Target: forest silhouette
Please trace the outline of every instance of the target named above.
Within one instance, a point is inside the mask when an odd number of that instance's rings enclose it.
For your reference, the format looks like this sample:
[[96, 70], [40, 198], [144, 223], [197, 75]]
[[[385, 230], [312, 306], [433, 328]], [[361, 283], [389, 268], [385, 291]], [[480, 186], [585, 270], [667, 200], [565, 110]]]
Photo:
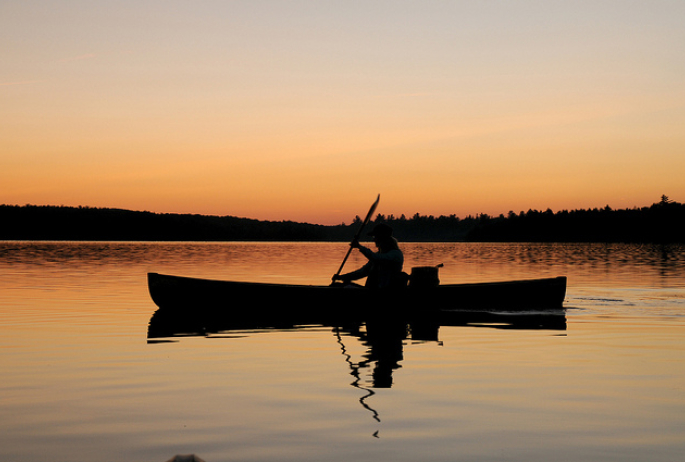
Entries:
[[[349, 241], [359, 228], [362, 220], [358, 215], [351, 223], [330, 226], [286, 221], [266, 221], [228, 216], [213, 216], [189, 214], [165, 214], [107, 208], [25, 205], [0, 205], [0, 240], [188, 241]], [[395, 236], [403, 242], [604, 242], [677, 243], [685, 242], [685, 205], [671, 200], [665, 194], [660, 201], [649, 206], [615, 210], [609, 207], [558, 212], [531, 210], [491, 216], [484, 214], [460, 218], [455, 215], [434, 217], [417, 214], [411, 217], [377, 214], [368, 229], [376, 223], [384, 222], [393, 227]]]

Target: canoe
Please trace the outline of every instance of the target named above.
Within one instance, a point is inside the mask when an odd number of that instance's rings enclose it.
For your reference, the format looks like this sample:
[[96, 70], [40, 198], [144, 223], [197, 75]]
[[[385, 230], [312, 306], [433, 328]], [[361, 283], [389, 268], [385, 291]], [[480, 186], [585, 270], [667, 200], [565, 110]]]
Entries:
[[430, 287], [415, 288], [409, 287], [396, 290], [377, 290], [353, 287], [259, 283], [205, 279], [148, 273], [148, 284], [151, 297], [155, 304], [160, 307], [220, 311], [243, 316], [253, 313], [257, 315], [281, 313], [285, 316], [309, 315], [316, 313], [336, 313], [367, 312], [371, 310], [398, 312], [424, 312], [459, 310], [507, 311], [562, 309], [566, 291], [566, 277], [462, 284], [447, 284]]

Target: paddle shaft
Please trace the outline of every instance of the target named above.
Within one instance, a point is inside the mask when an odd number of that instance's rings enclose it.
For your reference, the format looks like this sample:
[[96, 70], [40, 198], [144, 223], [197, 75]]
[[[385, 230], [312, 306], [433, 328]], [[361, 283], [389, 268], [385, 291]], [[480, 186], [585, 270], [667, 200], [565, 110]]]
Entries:
[[[360, 236], [364, 228], [370, 220], [372, 215], [376, 209], [380, 199], [380, 193], [375, 202], [374, 202], [357, 232], [352, 242], [356, 241]], [[350, 247], [347, 252], [340, 267], [334, 277], [340, 275], [341, 272], [352, 250], [352, 247]]]

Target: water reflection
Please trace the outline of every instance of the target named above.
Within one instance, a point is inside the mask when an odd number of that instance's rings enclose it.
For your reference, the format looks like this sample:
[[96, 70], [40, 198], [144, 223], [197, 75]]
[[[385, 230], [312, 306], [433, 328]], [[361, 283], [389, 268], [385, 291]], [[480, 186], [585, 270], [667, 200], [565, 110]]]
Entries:
[[[393, 383], [393, 371], [401, 367], [406, 342], [434, 342], [442, 344], [438, 334], [441, 326], [469, 326], [474, 328], [555, 330], [566, 331], [566, 314], [564, 309], [541, 312], [492, 312], [444, 311], [428, 313], [424, 316], [414, 316], [409, 320], [398, 317], [385, 316], [343, 319], [337, 316], [334, 322], [322, 322], [319, 317], [309, 320], [301, 318], [294, 322], [286, 320], [285, 316], [277, 316], [271, 319], [267, 316], [243, 317], [237, 319], [222, 311], [192, 307], [184, 309], [162, 307], [158, 309], [150, 318], [147, 335], [148, 343], [178, 341], [178, 337], [199, 336], [211, 338], [245, 336], [272, 331], [295, 331], [316, 328], [330, 328], [335, 336], [350, 367], [351, 373], [355, 378], [354, 386], [360, 386], [363, 371], [370, 371], [370, 388], [390, 388]], [[354, 339], [366, 348], [361, 361], [353, 362], [344, 343], [346, 338]]]
[[[438, 312], [408, 321], [400, 318], [378, 317], [342, 319], [336, 316], [336, 322], [322, 323], [319, 318], [310, 321], [299, 319], [297, 323], [287, 322], [282, 315], [271, 319], [267, 317], [243, 317], [237, 319], [216, 310], [189, 307], [185, 309], [163, 307], [158, 309], [150, 318], [147, 336], [149, 344], [179, 341], [179, 337], [198, 336], [210, 338], [235, 338], [270, 332], [301, 331], [312, 329], [330, 328], [340, 348], [341, 353], [348, 366], [352, 381], [349, 385], [363, 392], [357, 401], [369, 413], [376, 422], [381, 422], [380, 412], [369, 402], [378, 389], [392, 388], [393, 384], [393, 373], [402, 366], [406, 342], [434, 342], [442, 345], [439, 335], [440, 326], [470, 326], [475, 328], [567, 330], [565, 310], [548, 311], [538, 313], [528, 312], [497, 313], [487, 312], [448, 311]], [[362, 345], [363, 353], [354, 355], [350, 344]], [[373, 432], [373, 437], [379, 438], [379, 430]]]
[[[374, 420], [380, 422], [380, 416], [379, 412], [368, 404], [367, 400], [375, 394], [373, 390], [364, 386], [360, 370], [364, 365], [360, 362], [354, 362], [351, 354], [349, 354], [341, 333], [341, 328], [334, 328], [334, 332], [337, 340], [341, 348], [341, 351], [350, 369], [350, 375], [352, 375], [354, 379], [350, 385], [358, 389], [365, 391], [365, 394], [359, 398], [359, 402], [362, 406], [362, 407], [371, 412]], [[373, 435], [374, 437], [378, 437], [378, 430]]]

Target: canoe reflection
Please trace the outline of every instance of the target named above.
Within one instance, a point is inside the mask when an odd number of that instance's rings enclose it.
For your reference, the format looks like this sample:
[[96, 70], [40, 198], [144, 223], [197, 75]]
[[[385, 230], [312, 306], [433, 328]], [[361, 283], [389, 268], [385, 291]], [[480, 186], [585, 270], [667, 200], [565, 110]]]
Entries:
[[[338, 342], [355, 378], [361, 381], [362, 371], [367, 369], [371, 371], [371, 388], [390, 388], [393, 382], [392, 372], [401, 367], [404, 346], [407, 341], [418, 342], [439, 342], [439, 327], [454, 326], [465, 326], [502, 329], [529, 329], [566, 330], [566, 318], [564, 310], [537, 312], [494, 312], [444, 311], [428, 313], [424, 316], [400, 317], [388, 313], [378, 312], [361, 317], [355, 316], [326, 315], [323, 309], [321, 314], [302, 316], [295, 318], [284, 311], [266, 316], [262, 313], [253, 315], [246, 313], [237, 318], [234, 312], [229, 315], [209, 309], [196, 308], [188, 309], [168, 308], [164, 307], [157, 310], [150, 319], [148, 330], [148, 343], [171, 341], [177, 337], [198, 336], [211, 337], [242, 336], [272, 330], [300, 330], [325, 327], [331, 328]], [[358, 339], [366, 350], [361, 360], [354, 363], [344, 344], [344, 337]]]
[[[365, 393], [357, 401], [370, 413], [376, 422], [381, 422], [379, 412], [367, 402], [376, 393], [373, 389], [390, 388], [393, 383], [393, 372], [401, 366], [405, 342], [439, 342], [439, 329], [443, 326], [467, 326], [506, 329], [535, 329], [566, 330], [566, 318], [564, 310], [537, 312], [502, 312], [432, 311], [422, 316], [412, 315], [410, 319], [380, 311], [361, 317], [354, 315], [342, 317], [338, 314], [326, 314], [324, 309], [314, 315], [309, 310], [307, 315], [300, 314], [293, 320], [293, 312], [277, 311], [265, 317], [263, 313], [255, 314], [243, 313], [240, 317], [209, 309], [182, 309], [165, 307], [157, 310], [150, 319], [148, 331], [148, 343], [173, 341], [173, 337], [192, 336], [219, 337], [234, 336], [244, 336], [267, 331], [301, 330], [325, 327], [331, 328], [354, 380], [349, 384]], [[357, 339], [365, 350], [358, 361], [345, 342], [351, 338]], [[372, 436], [379, 439], [379, 431], [375, 431]]]

